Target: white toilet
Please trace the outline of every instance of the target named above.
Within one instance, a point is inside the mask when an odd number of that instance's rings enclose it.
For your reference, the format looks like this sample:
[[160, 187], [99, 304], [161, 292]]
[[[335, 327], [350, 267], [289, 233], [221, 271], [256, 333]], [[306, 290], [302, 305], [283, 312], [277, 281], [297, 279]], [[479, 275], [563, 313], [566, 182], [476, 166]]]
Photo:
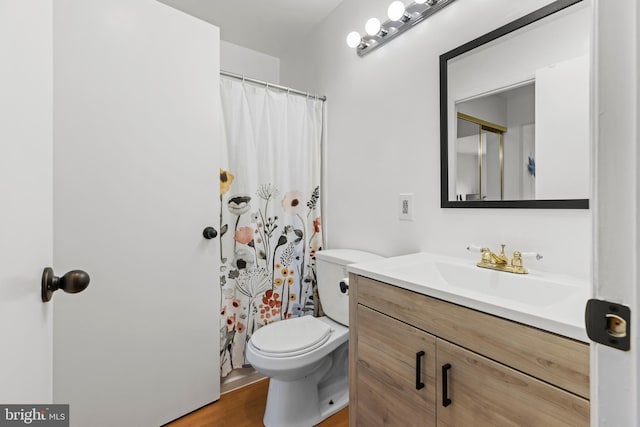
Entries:
[[258, 372], [270, 377], [267, 403], [263, 422], [266, 427], [309, 427], [315, 425], [346, 406], [348, 402], [348, 282], [346, 265], [381, 258], [377, 255], [356, 250], [337, 249], [318, 251], [316, 268], [319, 294], [326, 316], [318, 318], [306, 316], [284, 320], [267, 325], [256, 331], [249, 341], [246, 352], [247, 359]]

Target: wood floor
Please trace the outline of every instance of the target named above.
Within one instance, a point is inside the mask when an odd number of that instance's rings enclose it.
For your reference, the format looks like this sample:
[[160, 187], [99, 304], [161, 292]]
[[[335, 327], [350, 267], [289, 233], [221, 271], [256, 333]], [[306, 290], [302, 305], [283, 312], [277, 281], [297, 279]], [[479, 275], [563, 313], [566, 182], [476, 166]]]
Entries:
[[[191, 413], [171, 423], [165, 425], [165, 427], [257, 427], [262, 426], [262, 418], [264, 414], [268, 385], [268, 378], [220, 396], [220, 400]], [[321, 423], [317, 426], [324, 427], [348, 427], [348, 406]]]

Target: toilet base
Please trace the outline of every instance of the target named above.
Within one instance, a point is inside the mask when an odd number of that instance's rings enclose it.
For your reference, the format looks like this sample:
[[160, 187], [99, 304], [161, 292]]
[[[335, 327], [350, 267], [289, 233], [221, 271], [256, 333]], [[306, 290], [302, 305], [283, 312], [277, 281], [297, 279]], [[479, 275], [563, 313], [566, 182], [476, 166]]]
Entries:
[[[348, 376], [346, 365], [347, 342], [333, 354], [334, 357], [325, 358], [320, 366], [311, 374], [312, 378], [306, 377], [293, 381], [284, 381], [270, 378], [266, 409], [263, 422], [266, 427], [312, 427], [347, 406], [349, 397], [348, 386]], [[337, 355], [341, 355], [341, 363], [335, 363]]]
[[322, 384], [320, 391], [319, 402], [320, 418], [319, 422], [329, 417], [344, 408], [348, 406], [349, 400], [348, 377], [344, 377], [340, 378], [335, 378], [333, 382], [326, 384]]

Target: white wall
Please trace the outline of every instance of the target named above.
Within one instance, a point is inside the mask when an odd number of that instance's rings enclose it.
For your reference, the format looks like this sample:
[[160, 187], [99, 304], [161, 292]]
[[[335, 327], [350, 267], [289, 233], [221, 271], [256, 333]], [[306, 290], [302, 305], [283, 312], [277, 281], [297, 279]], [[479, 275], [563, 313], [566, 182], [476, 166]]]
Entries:
[[[456, 101], [494, 91], [498, 88], [504, 88], [533, 79], [536, 70], [574, 57], [589, 55], [590, 10], [587, 2], [560, 12], [548, 19], [531, 24], [526, 31], [513, 33], [486, 47], [480, 48], [471, 55], [464, 55], [449, 61], [448, 74], [449, 98]], [[534, 0], [526, 0], [524, 4], [532, 4]]]
[[[389, 256], [424, 250], [465, 257], [475, 261], [476, 255], [467, 253], [464, 248], [469, 243], [495, 247], [503, 241], [511, 249], [541, 252], [545, 258], [528, 266], [532, 268], [590, 278], [592, 244], [591, 210], [440, 209], [439, 55], [516, 18], [547, 4], [549, 0], [494, 0], [490, 2], [457, 1], [384, 47], [362, 58], [346, 46], [345, 37], [349, 31], [361, 28], [370, 16], [384, 17], [388, 0], [346, 0], [289, 56], [281, 58], [281, 77], [284, 84], [328, 95], [328, 169], [325, 218], [328, 229], [328, 247], [358, 247]], [[398, 193], [414, 193], [415, 210], [413, 222], [398, 221]]]
[[537, 70], [536, 79], [536, 198], [541, 199], [556, 198], [561, 194], [568, 198], [583, 198], [590, 193], [591, 185], [590, 175], [591, 171], [589, 141], [590, 130], [589, 124], [589, 60], [586, 55], [568, 60]]
[[280, 81], [280, 59], [257, 51], [253, 50], [222, 40], [220, 41], [220, 68], [222, 70], [242, 75], [271, 83], [278, 84]]
[[0, 123], [0, 197], [2, 201], [0, 213], [0, 336], [2, 341], [0, 353], [0, 403], [50, 403], [52, 398], [52, 316], [53, 304], [43, 304], [40, 295], [40, 282], [43, 268], [52, 264], [52, 119], [52, 0], [33, 1], [17, 0], [1, 0], [0, 5]]
[[504, 165], [505, 181], [505, 199], [535, 199], [535, 178], [528, 172], [528, 156], [535, 157], [535, 127], [533, 123], [535, 116], [535, 87], [529, 90], [519, 92], [513, 97], [509, 97], [507, 109], [507, 126], [509, 130], [505, 135]]
[[456, 105], [456, 113], [459, 112], [502, 126], [506, 126], [507, 118], [507, 106], [506, 101], [504, 98], [497, 95], [485, 96], [461, 102]]

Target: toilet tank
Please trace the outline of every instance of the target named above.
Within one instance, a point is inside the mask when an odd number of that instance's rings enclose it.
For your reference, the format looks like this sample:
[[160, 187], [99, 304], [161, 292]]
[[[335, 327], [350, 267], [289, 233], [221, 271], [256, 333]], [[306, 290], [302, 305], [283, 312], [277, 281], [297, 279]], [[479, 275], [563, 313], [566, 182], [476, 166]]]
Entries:
[[333, 249], [329, 250], [323, 250], [316, 253], [316, 266], [318, 291], [324, 312], [330, 318], [344, 325], [348, 325], [349, 321], [348, 307], [349, 308], [348, 290], [341, 288], [340, 282], [346, 280], [348, 284], [348, 276], [347, 265], [357, 263], [369, 261], [382, 258], [381, 256], [371, 253], [357, 250], [347, 249]]

